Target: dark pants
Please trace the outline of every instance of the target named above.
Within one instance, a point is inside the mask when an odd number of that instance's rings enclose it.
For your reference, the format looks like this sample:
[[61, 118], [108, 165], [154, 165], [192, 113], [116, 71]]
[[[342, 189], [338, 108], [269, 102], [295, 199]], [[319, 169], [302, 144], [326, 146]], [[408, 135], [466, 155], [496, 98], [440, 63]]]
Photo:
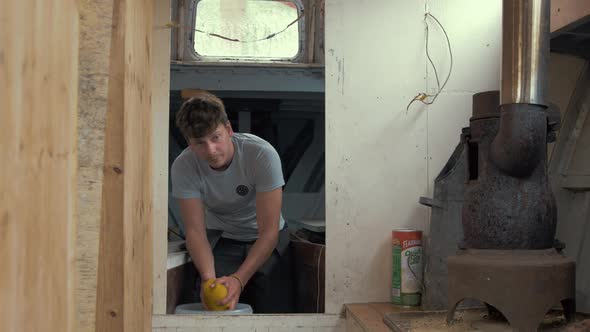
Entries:
[[[255, 313], [294, 313], [294, 289], [292, 281], [291, 256], [291, 251], [288, 244], [289, 238], [289, 231], [285, 229], [279, 233], [279, 243], [268, 259], [251, 278], [241, 294], [239, 302], [251, 305]], [[216, 277], [227, 276], [235, 273], [246, 257], [254, 242], [246, 242], [229, 239], [220, 238], [213, 250], [215, 266]]]

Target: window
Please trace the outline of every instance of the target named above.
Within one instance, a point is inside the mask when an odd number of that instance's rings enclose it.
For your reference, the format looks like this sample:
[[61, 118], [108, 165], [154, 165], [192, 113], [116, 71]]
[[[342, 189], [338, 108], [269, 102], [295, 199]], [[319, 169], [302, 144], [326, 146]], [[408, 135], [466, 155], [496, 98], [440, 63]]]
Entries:
[[303, 22], [302, 8], [299, 4], [293, 1], [253, 0], [199, 0], [196, 4], [196, 8], [194, 16], [195, 21], [194, 42], [194, 51], [199, 58], [220, 58], [274, 60], [293, 60], [301, 53]]

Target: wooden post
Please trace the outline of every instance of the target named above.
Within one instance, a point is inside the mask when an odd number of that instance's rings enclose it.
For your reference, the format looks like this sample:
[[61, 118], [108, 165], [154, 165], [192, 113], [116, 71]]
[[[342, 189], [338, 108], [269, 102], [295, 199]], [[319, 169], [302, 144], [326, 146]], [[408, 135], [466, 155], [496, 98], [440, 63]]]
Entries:
[[152, 55], [153, 53], [152, 72], [153, 79], [152, 88], [152, 96], [153, 130], [152, 140], [153, 176], [153, 242], [153, 257], [154, 261], [153, 270], [154, 279], [153, 288], [153, 314], [166, 314], [166, 289], [167, 281], [166, 276], [168, 209], [168, 157], [169, 135], [169, 109], [170, 101], [169, 97], [170, 81], [170, 58], [171, 28], [167, 26], [171, 19], [171, 13], [170, 0], [152, 0], [154, 8]]
[[152, 107], [151, 103], [152, 69], [152, 0], [115, 0], [113, 8], [113, 28], [111, 42], [108, 101], [105, 140], [103, 199], [99, 246], [97, 297], [96, 330], [112, 332], [123, 331], [151, 331], [152, 301], [152, 162]]
[[80, 1], [79, 74], [78, 135], [78, 217], [77, 230], [76, 263], [78, 273], [77, 292], [77, 332], [95, 332], [95, 326], [99, 236], [101, 217], [104, 161], [104, 140], [107, 106], [110, 51], [112, 26], [113, 0], [97, 1]]
[[0, 260], [2, 267], [0, 274], [0, 331], [25, 331], [76, 332], [75, 307], [75, 261], [77, 152], [78, 30], [78, 2], [61, 0], [0, 1]]

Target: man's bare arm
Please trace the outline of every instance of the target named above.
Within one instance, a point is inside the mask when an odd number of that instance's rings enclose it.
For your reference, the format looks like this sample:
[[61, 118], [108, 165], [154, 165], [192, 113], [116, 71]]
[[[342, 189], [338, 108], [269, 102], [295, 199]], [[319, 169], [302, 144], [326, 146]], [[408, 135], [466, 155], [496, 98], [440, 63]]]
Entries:
[[[263, 265], [270, 256], [277, 244], [278, 240], [280, 221], [280, 215], [282, 200], [282, 187], [269, 192], [258, 192], [256, 195], [256, 216], [258, 227], [258, 238], [253, 245], [248, 254], [248, 255], [235, 274], [244, 286], [259, 268]], [[228, 278], [220, 278], [220, 282], [228, 287], [228, 296], [221, 302], [224, 304], [230, 304], [232, 309], [238, 300], [241, 290], [241, 286], [235, 278], [230, 277]]]
[[256, 210], [258, 229], [258, 238], [250, 250], [246, 259], [236, 273], [242, 280], [245, 284], [253, 275], [266, 261], [269, 258], [277, 244], [280, 222], [280, 216], [282, 200], [282, 187], [269, 192], [260, 192], [256, 194]]
[[200, 199], [192, 198], [194, 199], [180, 199], [178, 200], [183, 220], [185, 225], [186, 239], [186, 245], [195, 266], [199, 272], [202, 281], [216, 278], [215, 274], [214, 261], [211, 247], [207, 238], [206, 227], [205, 227], [203, 206]]

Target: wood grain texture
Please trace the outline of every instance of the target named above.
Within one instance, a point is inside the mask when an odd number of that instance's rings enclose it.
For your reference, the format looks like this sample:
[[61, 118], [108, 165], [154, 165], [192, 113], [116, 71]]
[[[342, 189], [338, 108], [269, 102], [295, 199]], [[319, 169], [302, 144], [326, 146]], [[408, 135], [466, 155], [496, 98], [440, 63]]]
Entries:
[[390, 332], [389, 328], [384, 324], [383, 319], [383, 315], [372, 306], [369, 304], [363, 303], [361, 304], [349, 304], [345, 305], [347, 319], [351, 316], [362, 329], [362, 331], [381, 332]]
[[346, 324], [345, 331], [348, 332], [364, 332], [363, 328], [360, 325], [352, 315], [348, 315], [346, 318]]
[[108, 103], [106, 121], [105, 136], [103, 194], [100, 230], [97, 285], [96, 331], [123, 331], [123, 279], [124, 275], [122, 258], [123, 250], [123, 178], [122, 174], [124, 161], [123, 157], [124, 83], [124, 64], [122, 59], [124, 54], [124, 37], [122, 32], [124, 15], [122, 3], [116, 1], [113, 8], [110, 58], [108, 92]]
[[345, 304], [347, 328], [353, 331], [381, 331], [385, 332], [390, 330], [383, 321], [384, 315], [390, 312], [400, 312], [421, 310], [419, 307], [403, 307], [394, 305], [390, 303], [382, 303], [373, 302], [369, 303]]
[[125, 46], [126, 85], [125, 94], [125, 128], [124, 132], [125, 152], [125, 181], [124, 234], [125, 294], [124, 302], [125, 308], [124, 331], [151, 331], [153, 268], [152, 238], [153, 218], [153, 188], [152, 183], [153, 169], [152, 146], [152, 108], [151, 102], [152, 84], [152, 72], [153, 0], [126, 1]]
[[78, 131], [78, 219], [76, 253], [76, 264], [79, 278], [77, 284], [77, 310], [78, 332], [95, 332], [95, 322], [99, 236], [101, 214], [104, 159], [104, 144], [110, 57], [109, 58], [112, 26], [113, 1], [97, 1], [86, 0], [80, 1], [79, 76]]
[[166, 275], [168, 208], [168, 156], [169, 134], [169, 105], [170, 69], [170, 57], [171, 29], [165, 26], [170, 20], [170, 0], [152, 0], [154, 8], [152, 53], [153, 57], [152, 68], [152, 97], [153, 131], [152, 140], [153, 176], [153, 256], [154, 260], [153, 267], [153, 314], [166, 314], [166, 290], [167, 286]]
[[152, 148], [152, 111], [151, 104], [152, 68], [152, 0], [115, 0], [113, 7], [113, 27], [111, 41], [107, 117], [105, 136], [103, 195], [100, 233], [97, 296], [96, 330], [112, 332], [123, 331], [151, 331], [153, 263], [152, 258]]
[[2, 164], [0, 168], [0, 260], [3, 266], [0, 276], [0, 331], [23, 331], [76, 332], [75, 307], [75, 257], [77, 166], [76, 131], [78, 78], [78, 1], [32, 0], [0, 1], [0, 159]]
[[196, 332], [220, 329], [224, 331], [228, 329], [242, 328], [242, 331], [249, 329], [263, 330], [267, 328], [271, 331], [290, 329], [297, 331], [297, 329], [312, 329], [322, 331], [328, 330], [337, 331], [343, 331], [344, 327], [344, 320], [338, 315], [316, 314], [271, 315], [256, 314], [258, 315], [226, 316], [200, 315], [153, 315], [153, 328], [177, 328], [177, 331], [191, 331]]

